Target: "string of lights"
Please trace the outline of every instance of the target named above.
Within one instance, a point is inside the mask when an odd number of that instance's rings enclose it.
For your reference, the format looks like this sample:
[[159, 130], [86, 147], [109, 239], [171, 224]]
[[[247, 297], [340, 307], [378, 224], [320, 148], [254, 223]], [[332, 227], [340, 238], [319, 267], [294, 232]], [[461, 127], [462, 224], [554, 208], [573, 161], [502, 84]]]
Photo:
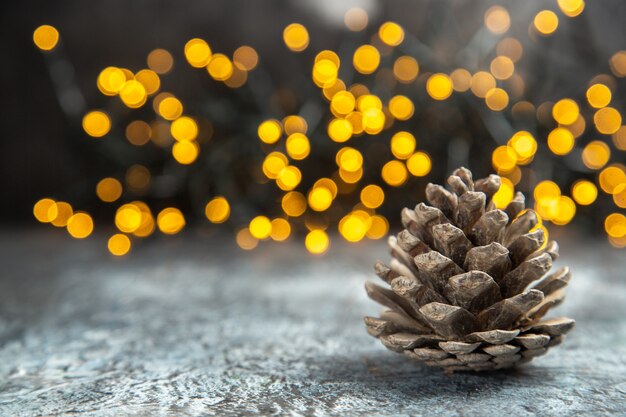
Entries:
[[[82, 116], [82, 128], [98, 153], [126, 168], [124, 173], [94, 179], [93, 198], [112, 209], [114, 230], [107, 242], [112, 255], [127, 255], [133, 244], [158, 232], [168, 235], [179, 234], [188, 223], [203, 218], [213, 224], [229, 224], [240, 247], [249, 251], [265, 240], [280, 242], [301, 238], [310, 254], [326, 253], [335, 230], [347, 242], [384, 238], [401, 207], [418, 202], [428, 181], [443, 178], [453, 166], [468, 165], [480, 175], [492, 170], [502, 176], [502, 186], [493, 198], [499, 208], [505, 207], [519, 190], [530, 192], [543, 229], [568, 225], [581, 213], [600, 220], [611, 245], [626, 248], [626, 166], [619, 162], [626, 148], [626, 131], [615, 95], [626, 72], [626, 51], [617, 51], [605, 65], [606, 73], [599, 73], [582, 86], [569, 86], [567, 94], [540, 101], [531, 86], [541, 90], [541, 74], [527, 71], [533, 48], [559, 35], [562, 19], [584, 19], [584, 0], [557, 0], [553, 10], [538, 10], [530, 22], [514, 20], [505, 6], [493, 6], [485, 11], [483, 25], [449, 57], [438, 52], [437, 42], [424, 43], [393, 20], [373, 25], [364, 9], [352, 8], [344, 15], [345, 39], [337, 50], [310, 51], [310, 31], [300, 23], [291, 23], [281, 31], [287, 52], [301, 55], [301, 67], [293, 70], [305, 80], [295, 91], [269, 80], [262, 58], [252, 46], [242, 45], [230, 55], [214, 51], [205, 39], [193, 38], [181, 46], [186, 65], [226, 88], [204, 100], [188, 100], [164, 89], [165, 79], [181, 65], [170, 51], [155, 48], [146, 57], [146, 67], [135, 71], [110, 65], [102, 70], [93, 84], [109, 101], [106, 108], [88, 110]], [[65, 228], [73, 238], [85, 238], [93, 234], [95, 217], [69, 202], [45, 196], [33, 205], [36, 220]], [[55, 54], [61, 38], [56, 28], [44, 24], [33, 31], [34, 44], [46, 54]], [[529, 25], [526, 37], [510, 35], [511, 25]]]

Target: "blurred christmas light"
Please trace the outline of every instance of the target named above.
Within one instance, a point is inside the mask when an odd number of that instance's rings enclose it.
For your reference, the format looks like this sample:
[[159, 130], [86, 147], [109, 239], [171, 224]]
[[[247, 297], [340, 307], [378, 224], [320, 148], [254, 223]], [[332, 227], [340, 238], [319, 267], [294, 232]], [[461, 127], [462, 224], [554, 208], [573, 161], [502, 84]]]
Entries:
[[[109, 238], [108, 249], [115, 256], [129, 252], [132, 238], [148, 237], [156, 230], [166, 234], [178, 234], [186, 225], [185, 216], [202, 212], [202, 207], [162, 207], [171, 198], [188, 199], [191, 204], [204, 204], [205, 221], [215, 224], [229, 223], [237, 230], [235, 241], [244, 250], [254, 249], [262, 240], [289, 241], [305, 233], [304, 246], [313, 255], [328, 251], [331, 226], [348, 242], [384, 238], [390, 227], [384, 213], [396, 211], [398, 204], [406, 205], [431, 175], [443, 175], [452, 162], [490, 164], [503, 178], [493, 202], [502, 209], [515, 197], [516, 187], [534, 193], [534, 205], [545, 223], [563, 226], [601, 205], [605, 217], [607, 203], [614, 210], [626, 207], [626, 169], [619, 162], [626, 147], [626, 127], [622, 126], [620, 91], [615, 77], [626, 77], [626, 51], [616, 51], [604, 65], [612, 75], [601, 74], [579, 85], [540, 96], [540, 71], [529, 70], [528, 61], [539, 55], [535, 43], [550, 41], [536, 35], [556, 37], [569, 29], [567, 20], [580, 15], [586, 8], [583, 0], [556, 0], [564, 24], [553, 10], [542, 10], [525, 21], [498, 4], [485, 11], [483, 23], [473, 39], [489, 39], [483, 46], [459, 44], [459, 53], [449, 61], [440, 50], [449, 39], [442, 35], [426, 44], [393, 20], [370, 22], [370, 16], [362, 8], [352, 8], [343, 15], [347, 40], [336, 50], [313, 51], [309, 46], [315, 34], [299, 23], [288, 24], [282, 31], [285, 51], [298, 52], [301, 65], [289, 70], [310, 84], [297, 90], [248, 73], [268, 70], [256, 49], [245, 44], [227, 52], [213, 51], [205, 39], [195, 38], [180, 46], [187, 65], [211, 83], [221, 85], [220, 94], [236, 105], [248, 95], [258, 108], [252, 113], [242, 110], [239, 118], [210, 111], [185, 94], [178, 96], [160, 89], [170, 85], [164, 76], [183, 68], [169, 51], [157, 47], [147, 54], [144, 68], [105, 67], [97, 76], [96, 87], [106, 97], [120, 97], [104, 109], [86, 112], [81, 124], [87, 135], [116, 142], [117, 136], [147, 159], [124, 159], [124, 182], [118, 173], [103, 174], [93, 182], [98, 200], [111, 204], [118, 233]], [[43, 198], [32, 207], [36, 220], [67, 228], [70, 235], [80, 238], [92, 234], [93, 222], [88, 213], [75, 212], [70, 203]], [[57, 54], [58, 31], [44, 24], [33, 33], [34, 44], [42, 50]], [[605, 220], [605, 231], [614, 247], [625, 247], [621, 213], [614, 213]], [[259, 140], [249, 141], [255, 130]], [[212, 139], [214, 125], [219, 139]]]
[[307, 30], [302, 24], [294, 23], [289, 25], [284, 29], [283, 34], [283, 39], [285, 43], [289, 49], [295, 52], [300, 52], [306, 49], [309, 43], [309, 35]]
[[40, 49], [44, 51], [50, 51], [55, 48], [59, 40], [59, 34], [58, 30], [54, 27], [49, 25], [42, 25], [35, 29], [33, 36], [33, 40], [36, 46]]
[[122, 256], [126, 254], [130, 251], [131, 247], [131, 241], [126, 235], [122, 234], [115, 234], [109, 238], [107, 245], [108, 249], [110, 253], [116, 256]]

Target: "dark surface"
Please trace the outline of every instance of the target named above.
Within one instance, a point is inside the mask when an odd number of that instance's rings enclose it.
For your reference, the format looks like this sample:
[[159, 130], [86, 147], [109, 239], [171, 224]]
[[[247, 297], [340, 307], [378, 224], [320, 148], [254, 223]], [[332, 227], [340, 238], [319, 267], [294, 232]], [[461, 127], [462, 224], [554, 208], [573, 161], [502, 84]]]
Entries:
[[214, 238], [185, 237], [148, 242], [124, 259], [112, 259], [106, 254], [104, 237], [74, 242], [60, 233], [5, 232], [0, 237], [2, 272], [0, 280], [0, 416], [75, 414], [114, 416], [127, 415], [478, 415], [532, 415], [623, 414], [626, 395], [625, 254], [595, 241], [582, 246], [563, 241], [561, 263], [568, 262], [574, 273], [567, 301], [556, 313], [575, 317], [577, 325], [563, 345], [517, 370], [496, 373], [444, 375], [440, 370], [423, 367], [387, 350], [365, 332], [361, 316], [378, 312], [361, 287], [367, 278], [375, 279], [370, 265], [378, 258], [388, 259], [382, 243], [351, 246], [336, 244], [328, 257], [309, 257], [299, 245], [266, 244], [253, 253], [234, 249], [230, 235], [223, 246]]

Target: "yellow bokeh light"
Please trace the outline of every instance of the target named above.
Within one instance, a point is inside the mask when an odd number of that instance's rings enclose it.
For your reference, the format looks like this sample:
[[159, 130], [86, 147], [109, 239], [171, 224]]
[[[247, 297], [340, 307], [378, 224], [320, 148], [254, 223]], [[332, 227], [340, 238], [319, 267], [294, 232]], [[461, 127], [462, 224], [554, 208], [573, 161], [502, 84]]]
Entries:
[[111, 126], [111, 122], [108, 115], [101, 111], [91, 111], [84, 116], [82, 122], [82, 126], [84, 130], [89, 136], [97, 138], [105, 136], [110, 130]]
[[620, 213], [612, 213], [606, 217], [604, 225], [606, 233], [611, 237], [620, 238], [626, 236], [626, 216]]
[[357, 107], [359, 111], [364, 112], [371, 109], [382, 110], [382, 103], [381, 99], [377, 96], [372, 94], [365, 94], [358, 97], [357, 102]]
[[527, 131], [518, 131], [509, 139], [508, 145], [512, 148], [516, 155], [517, 159], [517, 163], [521, 164], [525, 164], [528, 159], [533, 157], [537, 150], [537, 143], [531, 133]]
[[521, 180], [522, 174], [521, 170], [519, 166], [516, 166], [511, 172], [503, 173], [502, 174], [503, 176], [507, 178], [515, 185], [519, 184], [520, 180]]
[[251, 235], [257, 239], [265, 239], [269, 237], [271, 233], [272, 229], [271, 221], [267, 217], [263, 216], [257, 216], [251, 220], [248, 227]]
[[82, 212], [78, 212], [71, 216], [68, 221], [66, 227], [69, 234], [73, 237], [78, 239], [82, 239], [88, 237], [93, 231], [94, 226], [93, 221], [90, 215], [86, 213]]
[[485, 98], [488, 92], [496, 87], [496, 81], [494, 77], [488, 72], [484, 71], [480, 71], [475, 73], [472, 77], [471, 82], [471, 89], [474, 95], [480, 98]]
[[611, 107], [605, 107], [596, 111], [593, 118], [595, 126], [598, 131], [603, 134], [612, 134], [618, 131], [621, 126], [622, 120], [621, 114], [615, 109]]
[[276, 218], [271, 221], [271, 232], [270, 236], [272, 240], [280, 242], [284, 241], [288, 239], [291, 233], [291, 227], [289, 223], [286, 219], [280, 218]]
[[393, 160], [388, 162], [383, 166], [381, 171], [381, 175], [384, 181], [388, 184], [395, 187], [400, 186], [405, 183], [408, 177], [407, 170], [406, 166], [402, 162], [395, 160]]
[[415, 153], [407, 160], [406, 164], [409, 171], [413, 176], [422, 177], [427, 175], [431, 171], [432, 165], [431, 158], [427, 153], [419, 151]]
[[363, 168], [361, 168], [356, 171], [348, 171], [342, 168], [340, 168], [338, 173], [342, 181], [346, 184], [355, 184], [360, 181], [363, 175]]
[[182, 116], [173, 121], [170, 128], [170, 132], [173, 138], [179, 141], [191, 141], [195, 140], [198, 134], [198, 126], [194, 119], [190, 117], [186, 116]]
[[[351, 124], [352, 130], [353, 135], [360, 135], [364, 130], [364, 120], [363, 115], [360, 111], [355, 111], [347, 115], [346, 120]], [[373, 111], [377, 113], [375, 108]]]
[[391, 150], [394, 156], [399, 159], [407, 159], [414, 153], [416, 145], [416, 141], [414, 136], [410, 133], [405, 131], [400, 131], [393, 135], [391, 139]]
[[615, 164], [607, 167], [602, 170], [599, 174], [598, 178], [598, 182], [600, 186], [604, 192], [609, 194], [613, 194], [619, 185], [626, 184], [626, 176], [625, 167], [619, 164]]
[[508, 105], [509, 101], [509, 97], [506, 91], [500, 88], [493, 88], [488, 91], [485, 97], [485, 103], [491, 110], [496, 111], [501, 111], [505, 109]]
[[307, 30], [303, 25], [296, 23], [292, 23], [285, 28], [283, 32], [283, 38], [284, 42], [288, 48], [292, 51], [296, 52], [300, 52], [306, 49], [309, 44], [309, 34]]
[[306, 121], [303, 117], [296, 115], [291, 115], [284, 118], [282, 122], [284, 127], [285, 134], [290, 135], [294, 133], [298, 133], [305, 134], [307, 133], [308, 125]]
[[572, 220], [575, 215], [576, 211], [576, 205], [574, 201], [570, 198], [566, 196], [560, 196], [557, 203], [557, 208], [555, 216], [551, 220], [553, 224], [560, 225], [566, 225]]
[[[159, 107], [161, 103], [161, 102], [167, 98], [174, 97], [174, 95], [168, 92], [159, 92], [152, 100], [152, 107], [155, 113], [160, 114]], [[182, 112], [182, 103], [181, 105], [181, 114]], [[179, 113], [177, 117], [181, 115]]]
[[177, 98], [173, 97], [166, 97], [160, 101], [158, 107], [158, 111], [161, 116], [162, 117], [167, 120], [174, 120], [181, 116], [183, 111], [183, 107], [181, 102]]
[[621, 50], [617, 52], [610, 58], [609, 63], [611, 70], [615, 76], [620, 77], [626, 77], [626, 50]]
[[134, 79], [134, 75], [133, 72], [126, 68], [119, 68], [122, 72], [124, 75], [125, 81], [129, 81]]
[[555, 32], [558, 27], [559, 22], [558, 17], [555, 13], [549, 10], [542, 10], [535, 16], [533, 22], [534, 26], [539, 33], [544, 36], [548, 36]]
[[190, 40], [185, 44], [184, 49], [184, 55], [188, 62], [192, 67], [199, 68], [205, 67], [211, 59], [212, 55], [211, 49], [205, 40], [195, 38]]
[[214, 198], [207, 203], [205, 207], [205, 215], [208, 220], [212, 223], [217, 224], [223, 223], [229, 218], [231, 210], [228, 202], [226, 198], [219, 196]]
[[493, 6], [487, 10], [484, 16], [484, 21], [485, 25], [489, 31], [495, 34], [500, 34], [505, 33], [509, 29], [511, 22], [510, 16], [508, 12], [504, 7], [498, 6]]
[[490, 66], [490, 70], [493, 75], [496, 79], [503, 80], [509, 79], [513, 75], [515, 67], [513, 62], [510, 57], [504, 56], [498, 56], [492, 60]]
[[154, 71], [158, 74], [166, 74], [170, 72], [173, 66], [173, 58], [171, 54], [167, 50], [163, 49], [155, 49], [150, 52], [147, 58], [147, 64], [150, 69]]
[[319, 212], [327, 210], [331, 205], [333, 200], [333, 196], [331, 191], [325, 187], [321, 186], [319, 187], [315, 187], [309, 192], [308, 197], [308, 203], [309, 207], [314, 210]]
[[384, 238], [387, 234], [389, 227], [388, 222], [386, 218], [380, 215], [375, 215], [370, 217], [371, 224], [366, 233], [366, 236], [370, 239], [376, 240], [379, 239]]
[[280, 189], [284, 191], [290, 191], [294, 189], [301, 181], [302, 175], [300, 171], [297, 167], [293, 166], [287, 166], [281, 170], [276, 179], [276, 182]]
[[453, 71], [450, 75], [452, 82], [454, 90], [460, 92], [465, 92], [470, 88], [471, 84], [471, 79], [472, 77], [469, 71], [463, 68], [458, 68]]
[[388, 105], [390, 113], [397, 119], [403, 121], [407, 120], [413, 116], [415, 108], [413, 102], [407, 97], [403, 95], [397, 95], [392, 97]]
[[578, 180], [572, 187], [572, 196], [576, 203], [584, 206], [592, 204], [596, 200], [598, 193], [597, 188], [593, 182], [586, 180]]
[[363, 74], [370, 74], [374, 72], [378, 67], [380, 63], [380, 53], [374, 46], [370, 45], [362, 45], [355, 50], [353, 57], [353, 64], [355, 69], [359, 72]]
[[323, 60], [327, 60], [331, 62], [335, 67], [339, 68], [340, 66], [340, 59], [338, 55], [334, 51], [330, 50], [323, 50], [316, 55], [314, 62], [314, 64], [318, 63]]
[[330, 101], [338, 92], [346, 90], [346, 86], [344, 82], [339, 79], [335, 79], [335, 81], [327, 84], [323, 86], [322, 91], [326, 99]]
[[584, 0], [557, 0], [559, 7], [564, 14], [569, 17], [575, 17], [579, 15], [585, 9], [585, 4]]
[[199, 147], [197, 143], [189, 141], [179, 141], [174, 144], [172, 148], [172, 154], [175, 160], [179, 163], [184, 165], [188, 165], [194, 162], [197, 158], [199, 154]]
[[262, 142], [270, 144], [276, 143], [279, 140], [282, 133], [282, 129], [281, 125], [276, 119], [270, 119], [266, 120], [259, 125], [257, 132], [259, 137]]
[[158, 91], [160, 87], [160, 79], [156, 72], [149, 70], [144, 69], [140, 71], [135, 75], [135, 79], [141, 83], [144, 87], [148, 95], [152, 95]]
[[[538, 216], [542, 219], [555, 222], [555, 224], [564, 224], [569, 222], [567, 213], [571, 213], [573, 211], [567, 209], [572, 205], [574, 205], [574, 209], [572, 210], [575, 212], [575, 204], [568, 198], [563, 198], [560, 193], [560, 189], [556, 185], [549, 181], [544, 181], [539, 185], [544, 187], [540, 187], [539, 191], [535, 190], [534, 194], [540, 196], [535, 198], [535, 204], [534, 209]], [[555, 190], [551, 188], [557, 188]]]
[[611, 90], [607, 86], [603, 84], [594, 84], [587, 89], [586, 94], [587, 99], [590, 105], [595, 108], [599, 108], [606, 107], [610, 103], [612, 96]]
[[554, 129], [549, 133], [547, 141], [549, 149], [556, 155], [565, 155], [569, 153], [573, 148], [574, 144], [574, 137], [570, 130], [562, 127], [559, 127]]
[[416, 79], [419, 72], [419, 66], [417, 61], [413, 57], [407, 56], [401, 56], [396, 59], [393, 65], [393, 73], [395, 78], [401, 83], [408, 84], [412, 82]]
[[405, 36], [404, 31], [402, 27], [396, 23], [392, 22], [384, 22], [380, 27], [378, 33], [380, 39], [386, 44], [390, 46], [396, 46], [400, 45], [403, 41]]
[[338, 189], [337, 185], [332, 179], [328, 178], [321, 178], [315, 182], [313, 186], [314, 188], [317, 187], [322, 187], [326, 188], [331, 192], [332, 196], [333, 199], [337, 197]]
[[538, 183], [535, 187], [533, 191], [534, 200], [552, 199], [557, 198], [561, 196], [561, 191], [559, 187], [555, 182], [549, 180], [545, 180]]
[[69, 203], [65, 202], [56, 202], [54, 206], [49, 208], [48, 212], [48, 216], [52, 224], [57, 227], [65, 227], [69, 219], [73, 214], [73, 208]]
[[253, 48], [249, 46], [243, 45], [236, 49], [233, 55], [233, 61], [241, 65], [246, 71], [250, 71], [254, 69], [258, 64], [258, 60], [259, 60], [257, 52]]
[[106, 202], [113, 202], [117, 200], [121, 197], [123, 189], [122, 188], [122, 184], [117, 179], [108, 177], [103, 179], [99, 181], [96, 187], [96, 194], [101, 201]]
[[131, 203], [140, 209], [141, 215], [141, 221], [140, 225], [133, 233], [134, 236], [143, 238], [150, 236], [154, 232], [155, 228], [155, 222], [150, 209], [144, 202], [140, 201], [134, 201]]
[[336, 63], [329, 59], [321, 59], [314, 64], [312, 71], [312, 77], [317, 86], [321, 88], [326, 88], [324, 87], [335, 85], [338, 75], [339, 68]]
[[223, 54], [214, 54], [211, 59], [207, 67], [208, 72], [215, 80], [220, 81], [224, 81], [228, 79], [233, 74], [234, 68], [233, 64], [227, 56]]
[[268, 178], [272, 179], [276, 179], [282, 170], [288, 165], [288, 161], [287, 157], [283, 154], [279, 152], [272, 152], [267, 155], [263, 163], [262, 168], [264, 173]]
[[125, 133], [126, 137], [131, 144], [138, 146], [144, 145], [149, 142], [152, 134], [152, 130], [149, 124], [143, 121], [139, 120], [135, 120], [130, 123], [126, 126]]
[[171, 235], [179, 233], [184, 227], [186, 223], [184, 217], [182, 213], [179, 209], [173, 207], [169, 207], [164, 209], [158, 214], [157, 219], [157, 224], [159, 229], [162, 233]]
[[427, 81], [426, 85], [426, 89], [430, 97], [436, 100], [444, 100], [451, 96], [453, 90], [452, 86], [452, 82], [450, 78], [446, 75], [441, 73], [437, 73], [430, 76]]
[[335, 113], [339, 115], [344, 116], [348, 114], [354, 110], [356, 105], [356, 100], [352, 93], [345, 91], [339, 91], [332, 97], [331, 102], [331, 110]]
[[325, 231], [317, 229], [309, 232], [305, 239], [305, 246], [308, 251], [313, 254], [323, 254], [328, 250], [330, 243], [328, 236]]
[[387, 119], [384, 112], [376, 108], [368, 109], [362, 113], [363, 118], [362, 122], [363, 126], [363, 130], [370, 135], [374, 135], [380, 133], [385, 126], [385, 123]]
[[363, 205], [368, 208], [374, 209], [380, 207], [384, 201], [385, 195], [383, 189], [379, 186], [374, 184], [370, 184], [363, 188], [360, 194], [360, 199]]
[[353, 133], [353, 125], [347, 120], [342, 118], [340, 119], [332, 119], [328, 126], [328, 134], [331, 139], [336, 142], [340, 143], [345, 142], [351, 138]]
[[579, 107], [577, 103], [572, 99], [566, 98], [567, 99], [562, 99], [555, 103], [552, 109], [552, 115], [555, 120], [559, 123], [563, 125], [570, 125], [574, 123], [577, 119], [579, 115]]
[[55, 48], [58, 42], [59, 38], [59, 34], [58, 30], [54, 27], [50, 25], [42, 25], [35, 29], [33, 36], [33, 40], [36, 46], [40, 49], [44, 51], [49, 51]]
[[97, 79], [97, 86], [99, 90], [104, 94], [108, 96], [113, 96], [119, 93], [120, 90], [124, 84], [127, 80], [124, 72], [120, 69], [116, 67], [107, 67], [101, 71]]
[[127, 233], [131, 233], [135, 231], [140, 227], [142, 219], [142, 213], [140, 209], [137, 205], [130, 203], [132, 204], [125, 204], [119, 207], [116, 212], [115, 217], [115, 224], [118, 229], [123, 232]]
[[52, 221], [57, 215], [57, 210], [56, 202], [52, 199], [47, 198], [43, 198], [36, 202], [33, 208], [33, 213], [36, 219], [40, 222], [44, 223], [48, 223]]
[[338, 153], [338, 165], [343, 169], [349, 172], [355, 172], [361, 169], [363, 162], [363, 156], [357, 149], [346, 147], [341, 149]]
[[284, 195], [281, 201], [281, 206], [283, 210], [288, 216], [293, 217], [299, 217], [306, 211], [307, 205], [305, 197], [300, 193], [295, 191], [291, 191]]
[[582, 154], [582, 158], [583, 162], [588, 168], [593, 169], [599, 169], [603, 167], [609, 161], [610, 155], [610, 150], [609, 146], [605, 143], [601, 141], [593, 141], [588, 144], [584, 147]]
[[309, 140], [304, 134], [300, 133], [293, 133], [287, 138], [286, 143], [286, 149], [288, 154], [292, 159], [297, 160], [301, 160], [306, 158], [309, 154], [311, 150]]
[[338, 228], [340, 233], [344, 239], [350, 242], [358, 242], [364, 238], [369, 228], [368, 222], [369, 218], [364, 220], [362, 216], [351, 213], [343, 217], [340, 221]]
[[236, 237], [236, 242], [238, 246], [242, 249], [247, 250], [252, 250], [257, 247], [259, 240], [254, 237], [249, 232], [248, 228], [242, 228], [237, 232]]
[[118, 233], [110, 237], [107, 243], [107, 246], [110, 253], [116, 256], [122, 256], [126, 254], [130, 251], [131, 247], [131, 241], [126, 235]]
[[126, 81], [120, 90], [119, 95], [122, 101], [127, 107], [132, 108], [138, 108], [142, 106], [146, 102], [147, 98], [147, 92], [143, 84], [138, 81], [133, 79], [133, 80]]
[[492, 200], [497, 209], [504, 209], [513, 200], [515, 192], [514, 185], [512, 181], [505, 177], [501, 177], [501, 184], [497, 192], [493, 195]]
[[493, 151], [492, 156], [492, 164], [494, 168], [499, 173], [507, 173], [513, 171], [518, 161], [518, 157], [515, 151], [512, 147], [503, 145], [498, 147]]

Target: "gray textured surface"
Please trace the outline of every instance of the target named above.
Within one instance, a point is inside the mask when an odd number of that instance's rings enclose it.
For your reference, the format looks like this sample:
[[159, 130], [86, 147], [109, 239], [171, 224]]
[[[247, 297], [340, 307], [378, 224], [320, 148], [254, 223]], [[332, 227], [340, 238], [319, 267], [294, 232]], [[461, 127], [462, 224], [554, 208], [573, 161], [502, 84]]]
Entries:
[[497, 373], [444, 375], [440, 370], [423, 367], [389, 351], [365, 333], [361, 316], [378, 312], [378, 306], [366, 299], [362, 286], [366, 278], [374, 279], [370, 266], [376, 258], [388, 259], [382, 243], [357, 246], [334, 245], [331, 255], [320, 259], [307, 256], [299, 246], [269, 244], [250, 254], [214, 243], [216, 239], [191, 237], [148, 242], [126, 259], [111, 259], [105, 254], [103, 238], [78, 243], [56, 233], [0, 233], [0, 416], [79, 414], [111, 416], [130, 415], [501, 415], [527, 415], [624, 414], [626, 399], [626, 256], [599, 243], [581, 247], [562, 241], [562, 255], [574, 272], [567, 302], [556, 311], [574, 317], [579, 323], [564, 344], [518, 370]]

